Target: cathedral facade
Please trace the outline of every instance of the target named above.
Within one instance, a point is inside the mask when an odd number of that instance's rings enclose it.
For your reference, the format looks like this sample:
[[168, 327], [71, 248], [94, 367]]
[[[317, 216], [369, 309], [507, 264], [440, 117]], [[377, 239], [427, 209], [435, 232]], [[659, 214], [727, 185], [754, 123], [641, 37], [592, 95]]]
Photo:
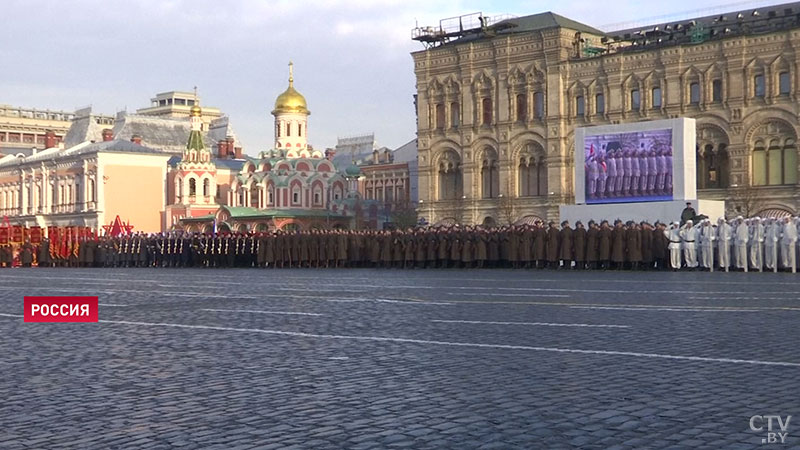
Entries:
[[168, 227], [200, 232], [218, 231], [257, 232], [279, 229], [299, 229], [337, 227], [349, 227], [355, 215], [362, 206], [357, 190], [357, 181], [361, 174], [351, 166], [339, 173], [332, 159], [333, 154], [325, 154], [309, 145], [307, 139], [309, 110], [305, 99], [294, 87], [293, 73], [290, 65], [289, 87], [276, 98], [272, 114], [274, 118], [274, 147], [259, 153], [258, 157], [230, 157], [224, 143], [215, 156], [204, 144], [199, 129], [203, 112], [199, 106], [192, 111], [193, 129], [182, 158], [171, 161], [168, 184], [170, 191], [168, 195], [172, 202], [167, 208]]
[[[800, 2], [609, 33], [548, 12], [489, 24], [488, 19], [476, 32], [413, 53], [417, 83], [419, 190], [423, 213], [434, 222], [505, 223], [558, 218], [558, 206], [574, 202], [574, 128], [690, 116], [697, 120], [697, 182], [699, 199], [726, 200], [729, 215], [783, 215], [800, 212], [800, 186], [798, 182], [798, 86], [800, 82]], [[436, 40], [436, 32], [420, 35]]]

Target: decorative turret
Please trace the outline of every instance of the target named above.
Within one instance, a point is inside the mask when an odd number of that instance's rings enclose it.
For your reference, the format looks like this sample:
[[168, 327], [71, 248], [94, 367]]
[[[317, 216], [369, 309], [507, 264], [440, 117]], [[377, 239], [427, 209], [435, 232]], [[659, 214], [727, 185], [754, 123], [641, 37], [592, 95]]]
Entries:
[[195, 103], [190, 112], [190, 117], [191, 129], [188, 142], [183, 155], [183, 162], [199, 162], [203, 163], [210, 162], [211, 155], [209, 150], [205, 148], [202, 135], [202, 110], [197, 99], [195, 87]]
[[310, 114], [305, 98], [293, 87], [293, 63], [289, 62], [289, 87], [277, 97], [272, 113], [275, 118], [275, 148], [285, 150], [287, 158], [312, 157], [307, 144], [307, 118]]

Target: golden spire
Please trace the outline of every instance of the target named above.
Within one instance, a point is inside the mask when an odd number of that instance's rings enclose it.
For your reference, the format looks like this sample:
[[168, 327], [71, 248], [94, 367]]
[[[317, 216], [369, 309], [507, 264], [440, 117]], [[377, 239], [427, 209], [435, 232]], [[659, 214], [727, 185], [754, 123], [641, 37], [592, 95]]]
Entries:
[[273, 114], [299, 112], [307, 115], [310, 114], [307, 108], [307, 104], [305, 99], [293, 86], [293, 62], [289, 61], [289, 86], [276, 100], [274, 109], [272, 112]]
[[190, 110], [190, 115], [193, 116], [201, 116], [202, 112], [202, 111], [199, 105], [199, 101], [197, 93], [197, 86], [194, 86], [194, 103], [191, 109]]

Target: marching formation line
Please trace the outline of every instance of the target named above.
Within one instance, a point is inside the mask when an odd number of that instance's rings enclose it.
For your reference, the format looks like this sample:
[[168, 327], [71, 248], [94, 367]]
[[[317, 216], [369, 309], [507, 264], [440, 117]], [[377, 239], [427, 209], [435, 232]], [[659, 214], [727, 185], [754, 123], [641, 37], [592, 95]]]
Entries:
[[543, 326], [560, 327], [579, 327], [602, 328], [630, 328], [630, 325], [618, 325], [596, 324], [574, 323], [558, 323], [536, 322], [513, 322], [491, 321], [454, 320], [431, 320], [431, 322], [444, 323], [480, 324], [505, 325]]

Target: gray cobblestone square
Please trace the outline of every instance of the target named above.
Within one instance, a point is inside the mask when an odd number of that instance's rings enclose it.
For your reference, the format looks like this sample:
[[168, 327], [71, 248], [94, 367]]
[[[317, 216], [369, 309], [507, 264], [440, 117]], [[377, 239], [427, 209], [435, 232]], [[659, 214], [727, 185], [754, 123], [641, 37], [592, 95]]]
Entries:
[[[300, 448], [304, 449], [409, 448], [758, 448], [766, 432], [750, 431], [751, 415], [800, 415], [800, 346], [800, 283], [790, 274], [596, 272], [590, 273], [520, 270], [361, 270], [17, 269], [0, 271], [0, 339], [2, 449], [53, 448]], [[100, 303], [99, 324], [23, 323], [24, 295], [98, 295]], [[800, 446], [800, 432], [792, 419], [785, 447]]]

